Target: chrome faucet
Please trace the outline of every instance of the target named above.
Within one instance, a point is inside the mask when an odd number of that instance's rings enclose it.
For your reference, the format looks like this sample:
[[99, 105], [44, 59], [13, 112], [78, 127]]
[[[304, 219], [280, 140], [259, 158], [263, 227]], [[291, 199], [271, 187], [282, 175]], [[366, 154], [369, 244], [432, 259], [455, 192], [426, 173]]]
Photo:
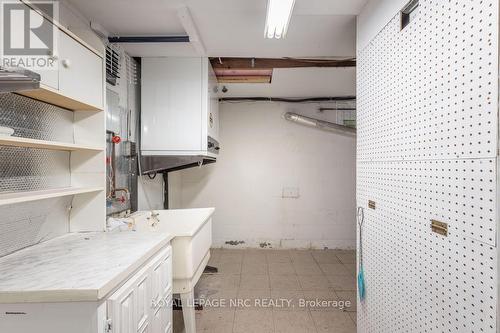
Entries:
[[147, 219], [151, 219], [153, 220], [151, 224], [152, 228], [153, 227], [160, 222], [159, 215], [161, 214], [157, 213], [159, 212], [151, 211], [151, 214], [149, 218]]

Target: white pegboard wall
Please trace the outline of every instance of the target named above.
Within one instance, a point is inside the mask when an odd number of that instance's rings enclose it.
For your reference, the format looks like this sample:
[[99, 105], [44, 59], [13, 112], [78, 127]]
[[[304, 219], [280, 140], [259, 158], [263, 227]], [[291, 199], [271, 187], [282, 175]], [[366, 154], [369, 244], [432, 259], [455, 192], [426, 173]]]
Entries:
[[357, 173], [359, 204], [363, 206], [369, 200], [380, 202], [384, 205], [389, 206], [407, 218], [419, 218], [424, 223], [425, 231], [429, 229], [430, 220], [434, 219], [446, 222], [449, 226], [449, 233], [473, 238], [493, 246], [496, 244], [496, 222], [495, 218], [496, 200], [496, 159], [458, 159], [450, 160], [396, 161], [386, 161], [366, 163], [359, 163]]
[[358, 332], [406, 332], [410, 333], [423, 332], [496, 332], [496, 302], [497, 288], [495, 259], [496, 255], [496, 248], [472, 239], [452, 234], [445, 238], [439, 235], [428, 232], [429, 224], [426, 220], [401, 214], [392, 207], [387, 207], [378, 201], [376, 210], [365, 209], [365, 219], [363, 251], [366, 286], [366, 299], [358, 304]]
[[[365, 208], [363, 253], [367, 292], [365, 301], [358, 304], [358, 332], [497, 332], [497, 249], [496, 245], [498, 188], [497, 154], [498, 138], [498, 26], [499, 8], [498, 0], [420, 0], [419, 13], [409, 25], [401, 31], [398, 13], [358, 55], [357, 90], [357, 205]], [[431, 231], [431, 218], [449, 224], [449, 234], [446, 238]], [[376, 202], [376, 210], [368, 209], [368, 199]]]
[[358, 123], [362, 125], [357, 130], [358, 150], [358, 160], [425, 159], [496, 157], [498, 77], [498, 0], [420, 0], [420, 12], [414, 21], [401, 31], [399, 14], [384, 28], [358, 56]]

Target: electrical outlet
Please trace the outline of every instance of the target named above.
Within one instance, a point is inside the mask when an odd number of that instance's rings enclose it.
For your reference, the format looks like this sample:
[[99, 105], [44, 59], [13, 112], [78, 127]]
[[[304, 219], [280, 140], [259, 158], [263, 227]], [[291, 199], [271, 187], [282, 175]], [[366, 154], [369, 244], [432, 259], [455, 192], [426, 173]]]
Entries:
[[283, 187], [282, 194], [282, 198], [299, 198], [300, 196], [299, 188], [297, 187]]

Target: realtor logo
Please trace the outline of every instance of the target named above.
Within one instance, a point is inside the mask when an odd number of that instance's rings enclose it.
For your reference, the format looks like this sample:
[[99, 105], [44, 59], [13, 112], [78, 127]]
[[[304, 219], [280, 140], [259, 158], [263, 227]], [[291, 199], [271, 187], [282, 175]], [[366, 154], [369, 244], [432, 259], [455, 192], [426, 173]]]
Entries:
[[52, 19], [58, 20], [58, 1], [38, 1], [30, 3], [37, 11], [18, 1], [0, 0], [1, 6], [1, 18], [2, 22], [1, 27], [1, 61], [0, 66], [7, 67], [22, 67], [26, 69], [57, 69], [57, 59], [56, 55], [57, 45], [57, 27], [53, 25], [50, 21], [42, 16], [39, 12]]

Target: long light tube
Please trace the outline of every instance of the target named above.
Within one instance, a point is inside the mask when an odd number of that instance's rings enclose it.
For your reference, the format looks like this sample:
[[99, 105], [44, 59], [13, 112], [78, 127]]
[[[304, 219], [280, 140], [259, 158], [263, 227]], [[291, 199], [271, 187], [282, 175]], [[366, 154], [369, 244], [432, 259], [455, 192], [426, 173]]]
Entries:
[[283, 38], [286, 36], [287, 31], [291, 16], [293, 11], [295, 0], [268, 0], [266, 21], [265, 28], [265, 37], [270, 39], [274, 38], [278, 39]]

